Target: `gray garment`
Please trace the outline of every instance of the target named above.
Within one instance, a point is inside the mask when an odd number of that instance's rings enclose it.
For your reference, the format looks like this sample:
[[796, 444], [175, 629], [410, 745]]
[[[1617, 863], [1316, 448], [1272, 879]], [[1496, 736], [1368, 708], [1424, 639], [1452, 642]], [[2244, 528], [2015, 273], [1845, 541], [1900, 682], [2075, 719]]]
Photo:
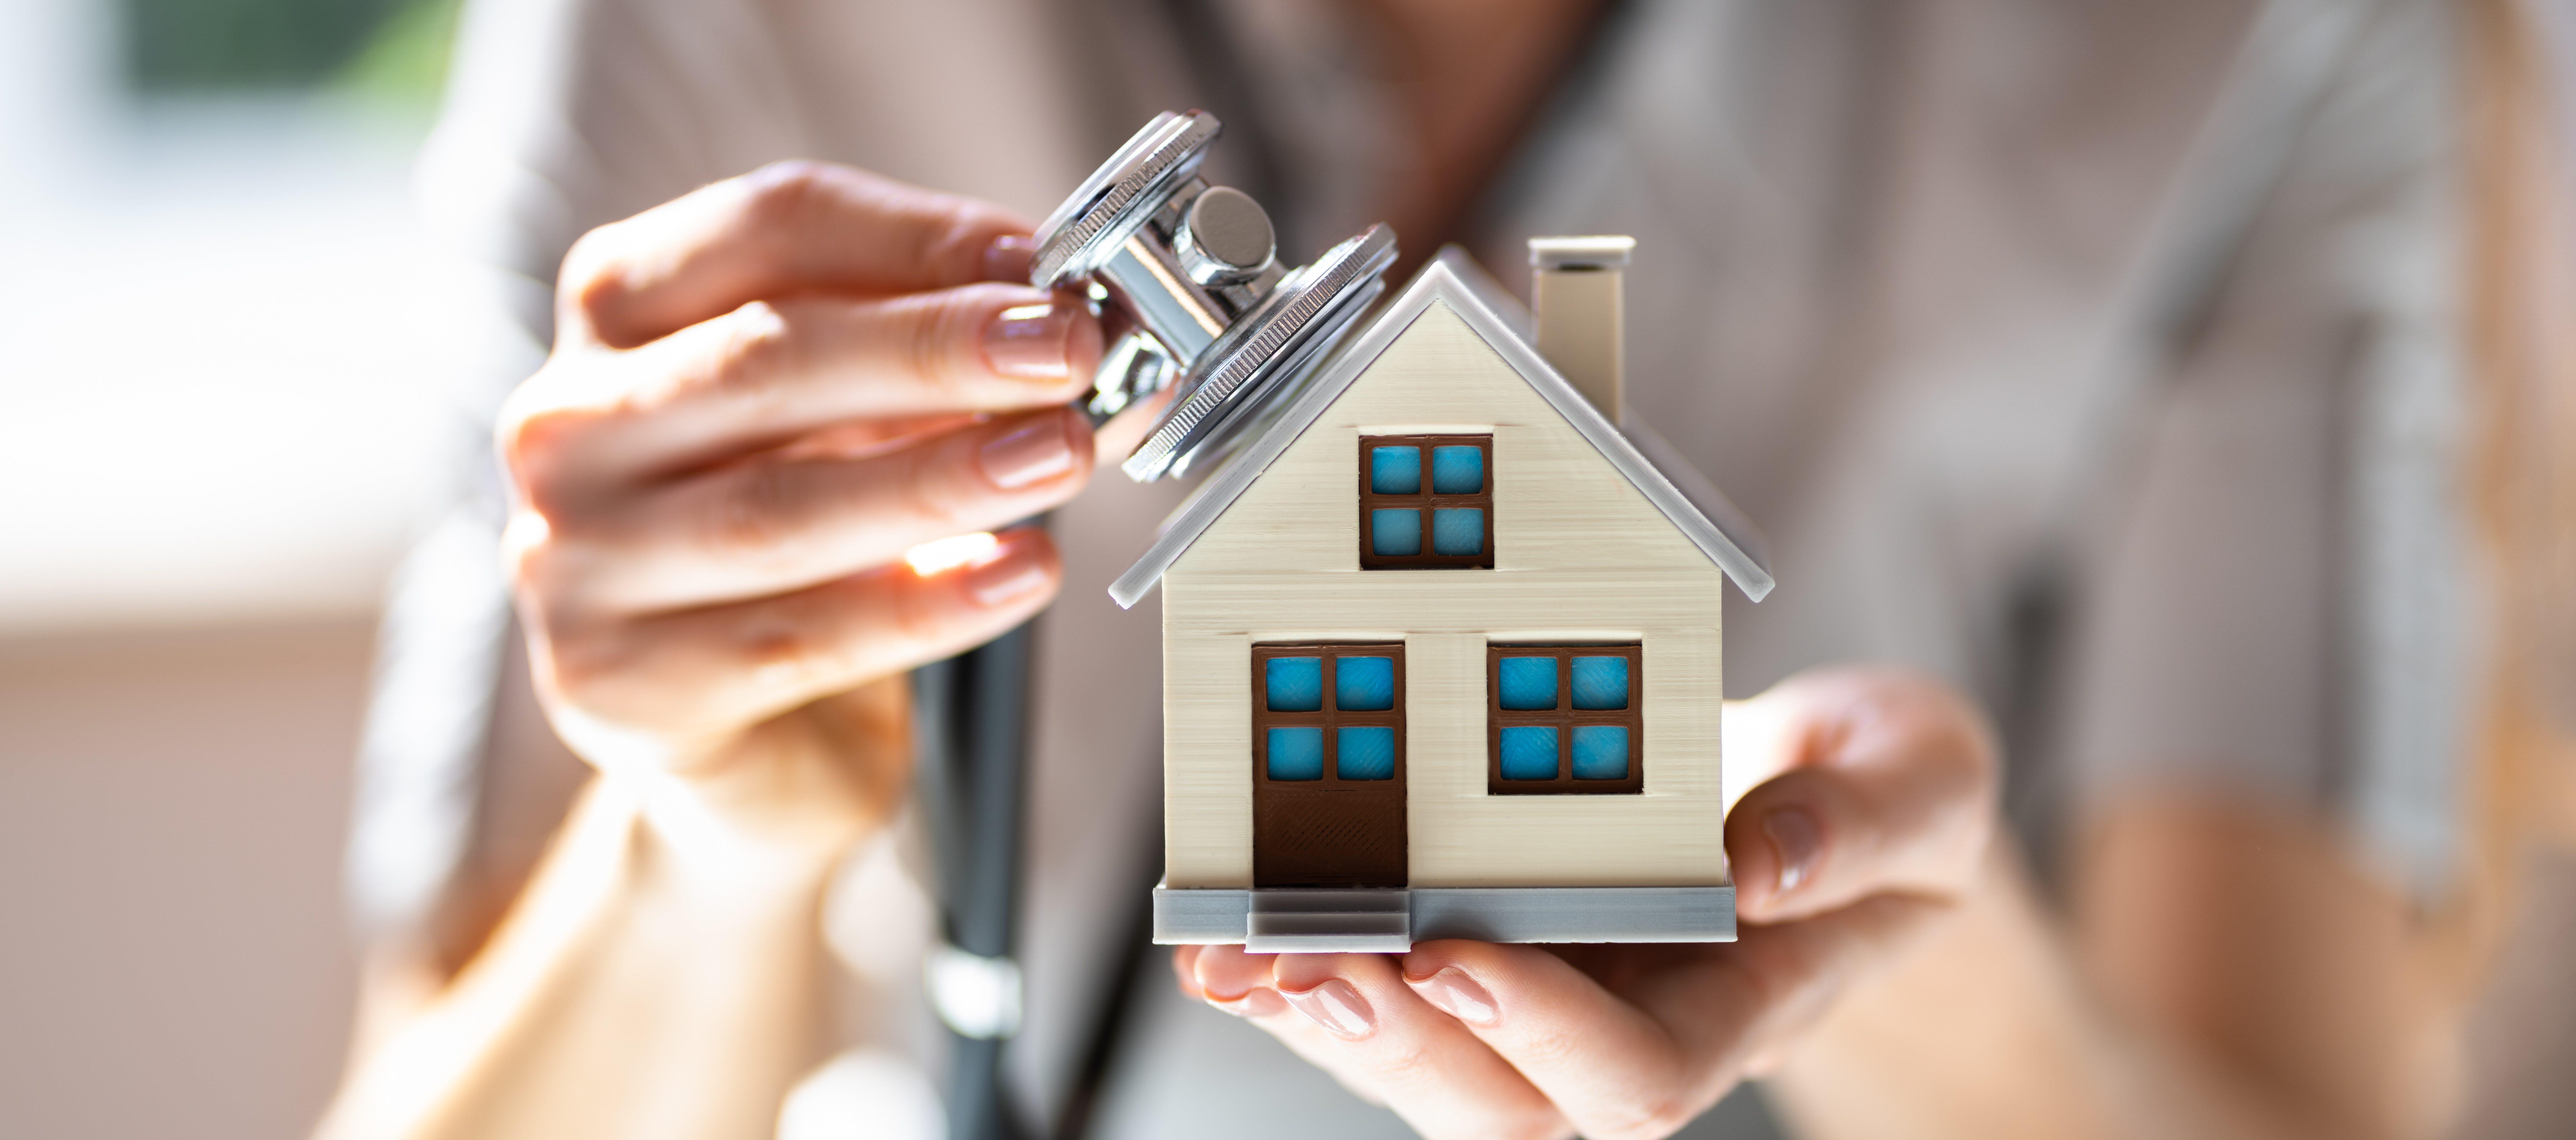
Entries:
[[[1627, 6], [1482, 208], [1480, 256], [1516, 287], [1527, 234], [1621, 232], [1639, 237], [1628, 315], [1631, 402], [1774, 536], [1780, 591], [1759, 607], [1730, 598], [1729, 691], [1747, 695], [1804, 666], [1847, 659], [1910, 663], [1976, 691], [2012, 724], [2029, 818], [2043, 823], [2144, 784], [2181, 782], [2371, 821], [2401, 786], [2441, 825], [2455, 761], [2438, 710], [2415, 717], [2406, 762], [2381, 764], [2350, 695], [2384, 691], [2391, 662], [2442, 673], [2442, 658], [2374, 625], [2378, 595], [2411, 564], [2389, 555], [2449, 520], [2421, 490], [2447, 456], [2439, 430], [2385, 442], [2393, 410], [2448, 398], [2448, 37], [2430, 0], [2375, 3], [2241, 242], [2201, 331], [2104, 435], [2089, 381], [2123, 324], [2131, 278], [2253, 15], [2251, 0], [1975, 0], [1939, 5], [1827, 0], [1644, 0]], [[422, 178], [433, 221], [483, 275], [492, 369], [461, 380], [482, 415], [541, 358], [554, 266], [581, 231], [776, 158], [823, 157], [1040, 215], [1148, 112], [1194, 101], [1160, 8], [1135, 0], [913, 4], [840, 0], [514, 0], [470, 7], [455, 84]], [[1039, 1116], [1056, 1109], [1155, 845], [1158, 623], [1104, 597], [1177, 493], [1109, 476], [1056, 516], [1068, 584], [1041, 628], [1025, 936], [1031, 1010], [1013, 1074]], [[390, 928], [424, 921], [483, 847], [509, 842], [477, 798], [535, 750], [494, 744], [469, 716], [431, 716], [474, 653], [456, 649], [438, 666], [387, 665], [375, 720], [434, 728], [371, 734], [352, 880], [363, 911]], [[1228, 7], [1285, 188], [1297, 196], [1282, 231], [1301, 254], [1354, 230], [1394, 162], [1363, 29], [1301, 5], [1243, 0]], [[2416, 812], [2371, 847], [2410, 881], [2438, 881], [2449, 839]], [[486, 475], [466, 520], [496, 534], [499, 489]], [[2385, 513], [2352, 491], [2403, 467]], [[390, 618], [397, 647], [412, 616], [441, 612], [406, 596]], [[2428, 638], [2455, 635], [2457, 618], [2437, 611]], [[487, 647], [483, 691], [504, 683]]]
[[[1837, 659], [1909, 663], [1974, 691], [2007, 723], [2016, 824], [2043, 845], [2088, 804], [2154, 787], [2215, 789], [2347, 818], [2366, 859], [2427, 898], [2447, 884], [2456, 837], [2468, 612], [2457, 490], [2458, 382], [2451, 336], [2452, 126], [2447, 9], [2432, 3], [2273, 2], [2261, 46], [2239, 61], [2257, 6], [2225, 0], [2139, 6], [1979, 0], [1955, 5], [1651, 4], [1593, 90], [1567, 104], [1498, 201], [1486, 260], [1504, 266], [1529, 233], [1604, 231], [1638, 236], [1629, 315], [1632, 402], [1774, 535], [1780, 591], [1758, 607], [1730, 598], [1729, 692], [1749, 695], [1797, 669]], [[2231, 119], [2204, 129], [2224, 91]]]

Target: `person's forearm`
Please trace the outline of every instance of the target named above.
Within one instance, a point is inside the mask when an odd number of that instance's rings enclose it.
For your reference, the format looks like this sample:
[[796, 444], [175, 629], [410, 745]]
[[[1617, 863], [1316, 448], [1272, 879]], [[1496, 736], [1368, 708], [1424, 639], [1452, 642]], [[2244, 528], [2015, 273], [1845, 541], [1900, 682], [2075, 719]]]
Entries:
[[1891, 972], [1860, 982], [1791, 1054], [1773, 1076], [1769, 1088], [1800, 1134], [1815, 1140], [1975, 1137], [2079, 1140], [2115, 1136], [2088, 1097], [2067, 1094], [2096, 1084], [2087, 1067], [2090, 1048], [2060, 956], [2022, 904], [2020, 887], [1998, 857], [1961, 915]]
[[2278, 1139], [2321, 1134], [2311, 1123], [2259, 1100], [2259, 1090], [2246, 1088], [2116, 1022], [2081, 979], [2061, 938], [2007, 854], [1998, 853], [1961, 918], [1889, 973], [1866, 981], [1849, 994], [1774, 1075], [1770, 1090], [1802, 1135], [1815, 1140], [2012, 1140], [2103, 1140], [2153, 1137]]
[[744, 841], [677, 780], [601, 783], [588, 790], [513, 915], [447, 991], [358, 1063], [317, 1134], [325, 1140], [389, 1137], [767, 1137], [783, 1094], [819, 1053], [824, 962], [814, 919], [831, 860]]

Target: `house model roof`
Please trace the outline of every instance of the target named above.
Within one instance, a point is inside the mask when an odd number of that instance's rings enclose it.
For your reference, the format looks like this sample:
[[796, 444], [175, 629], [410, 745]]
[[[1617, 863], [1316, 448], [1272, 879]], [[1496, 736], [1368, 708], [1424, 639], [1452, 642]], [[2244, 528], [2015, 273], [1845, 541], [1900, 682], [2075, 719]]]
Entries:
[[1759, 601], [1775, 586], [1758, 534], [1724, 496], [1646, 425], [1632, 417], [1615, 427], [1529, 344], [1527, 312], [1460, 248], [1451, 246], [1418, 273], [1410, 284], [1233, 458], [1222, 466], [1173, 514], [1144, 556], [1110, 586], [1109, 593], [1122, 608], [1134, 606], [1273, 462], [1436, 302], [1446, 304], [1633, 486], [1752, 600]]

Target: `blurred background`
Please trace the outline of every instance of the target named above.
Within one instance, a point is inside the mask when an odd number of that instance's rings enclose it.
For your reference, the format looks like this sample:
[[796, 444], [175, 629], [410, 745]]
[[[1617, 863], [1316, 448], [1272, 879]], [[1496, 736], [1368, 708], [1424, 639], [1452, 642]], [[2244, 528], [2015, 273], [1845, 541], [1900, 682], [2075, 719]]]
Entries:
[[[0, 0], [0, 1137], [297, 1137], [307, 1132], [336, 1081], [354, 1010], [357, 960], [340, 884], [350, 784], [379, 602], [397, 556], [445, 502], [454, 432], [478, 418], [449, 404], [451, 270], [435, 256], [413, 200], [413, 170], [445, 77], [459, 0]], [[1286, 1056], [1249, 1030], [1239, 1066], [1249, 1072]], [[2506, 978], [2564, 979], [2561, 961], [2509, 961]], [[1328, 1088], [1324, 1077], [1297, 1066], [1281, 1087]], [[2565, 922], [2534, 939], [2545, 947], [2576, 941]]]
[[0, 0], [0, 517], [0, 1132], [12, 1136], [300, 1136], [334, 1083], [352, 1012], [355, 968], [338, 886], [350, 774], [378, 597], [394, 558], [439, 493], [436, 454], [452, 424], [437, 395], [441, 270], [426, 256], [409, 189], [413, 156], [431, 121], [454, 20], [455, 0]]

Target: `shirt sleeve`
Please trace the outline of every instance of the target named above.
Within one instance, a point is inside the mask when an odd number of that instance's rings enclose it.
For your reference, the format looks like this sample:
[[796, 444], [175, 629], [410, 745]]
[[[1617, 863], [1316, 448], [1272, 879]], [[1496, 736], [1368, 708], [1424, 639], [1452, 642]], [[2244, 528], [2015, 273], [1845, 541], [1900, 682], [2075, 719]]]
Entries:
[[2300, 132], [2291, 160], [2259, 211], [2212, 309], [2151, 397], [2122, 490], [2108, 510], [2078, 614], [2070, 756], [2080, 807], [2152, 789], [2242, 795], [2342, 820], [2372, 862], [2411, 888], [2432, 889], [2448, 875], [2456, 833], [2469, 586], [2457, 478], [2462, 378], [2451, 307], [2456, 133], [2448, 26], [2439, 5], [2385, 4], [2369, 19]]

